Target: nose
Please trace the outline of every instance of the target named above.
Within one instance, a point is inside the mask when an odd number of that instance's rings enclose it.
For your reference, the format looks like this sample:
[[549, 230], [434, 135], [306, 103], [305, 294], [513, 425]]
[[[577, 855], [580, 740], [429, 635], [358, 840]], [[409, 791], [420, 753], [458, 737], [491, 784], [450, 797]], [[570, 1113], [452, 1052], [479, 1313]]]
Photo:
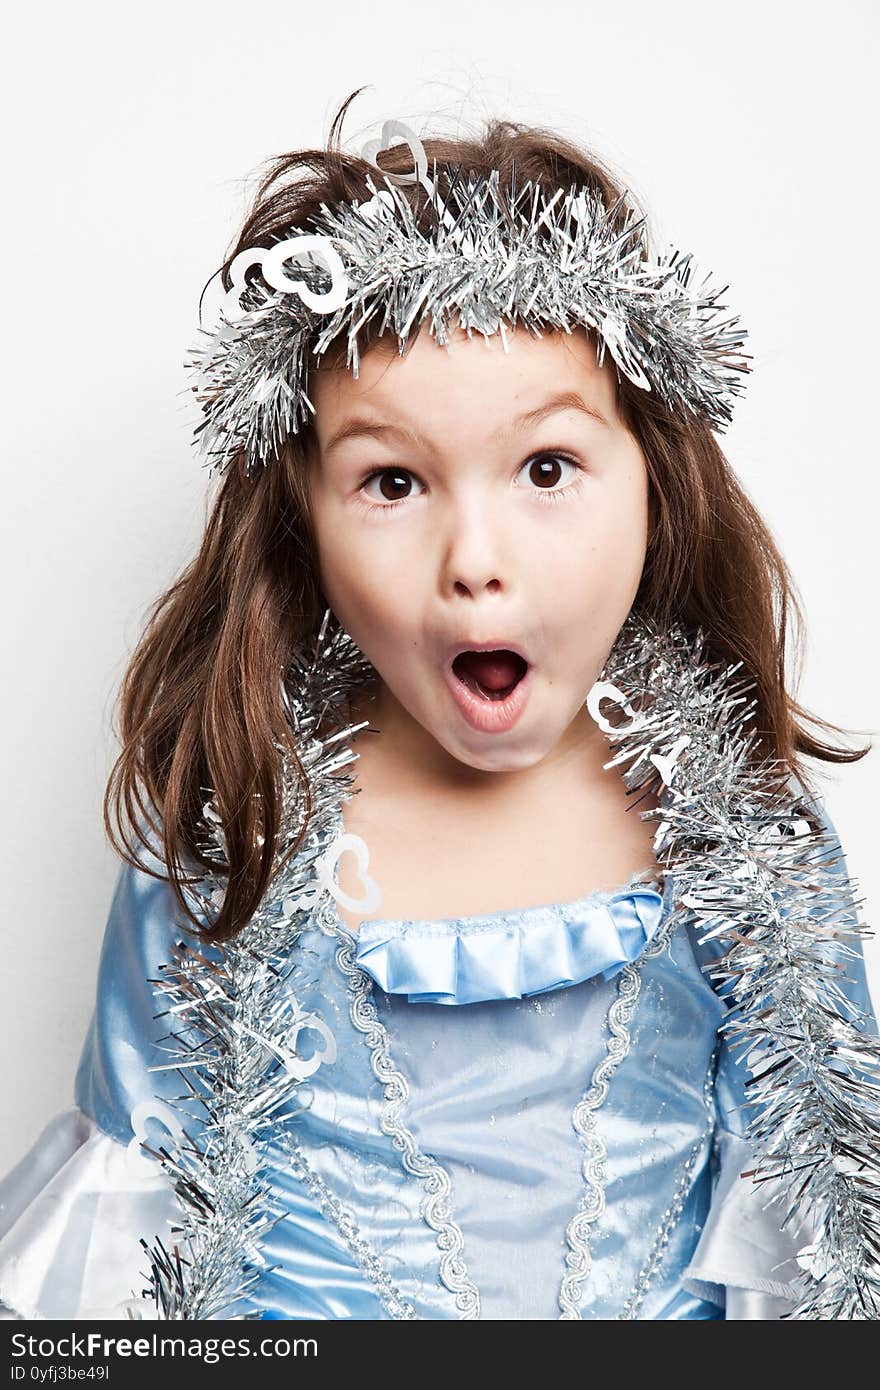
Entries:
[[455, 594], [475, 596], [485, 591], [494, 592], [505, 587], [509, 580], [503, 531], [503, 519], [498, 510], [493, 513], [487, 499], [477, 494], [451, 504], [442, 540], [444, 587]]

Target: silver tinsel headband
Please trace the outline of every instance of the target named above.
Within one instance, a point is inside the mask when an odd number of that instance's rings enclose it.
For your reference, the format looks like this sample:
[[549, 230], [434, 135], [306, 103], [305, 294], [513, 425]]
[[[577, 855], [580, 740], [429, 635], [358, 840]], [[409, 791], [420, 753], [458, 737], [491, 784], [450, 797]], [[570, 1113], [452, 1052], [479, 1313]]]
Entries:
[[[550, 198], [532, 180], [504, 191], [496, 169], [485, 179], [450, 169], [445, 200], [428, 174], [426, 153], [417, 136], [402, 122], [387, 121], [381, 139], [366, 143], [361, 156], [381, 176], [382, 188], [367, 174], [370, 200], [322, 207], [308, 231], [295, 229], [266, 246], [243, 249], [229, 265], [232, 285], [221, 306], [219, 327], [206, 331], [187, 365], [198, 375], [194, 391], [204, 415], [194, 434], [207, 464], [222, 471], [244, 449], [247, 476], [254, 477], [315, 409], [307, 394], [309, 362], [343, 334], [347, 336], [347, 365], [358, 375], [358, 331], [373, 320], [397, 337], [401, 355], [413, 324], [427, 318], [438, 344], [447, 345], [451, 315], [467, 333], [501, 334], [506, 351], [505, 324], [568, 331], [582, 325], [598, 335], [597, 361], [601, 367], [606, 347], [623, 375], [643, 390], [655, 392], [671, 412], [688, 410], [721, 432], [731, 420], [733, 398], [742, 392], [750, 358], [740, 350], [747, 335], [735, 316], [722, 317], [721, 288], [695, 282], [691, 257], [672, 249], [655, 256], [642, 217], [634, 221], [623, 192], [610, 209], [590, 188], [558, 189]], [[402, 175], [385, 174], [376, 159], [396, 135], [413, 151], [413, 172]], [[398, 186], [419, 182], [428, 192], [436, 225], [427, 232]]]

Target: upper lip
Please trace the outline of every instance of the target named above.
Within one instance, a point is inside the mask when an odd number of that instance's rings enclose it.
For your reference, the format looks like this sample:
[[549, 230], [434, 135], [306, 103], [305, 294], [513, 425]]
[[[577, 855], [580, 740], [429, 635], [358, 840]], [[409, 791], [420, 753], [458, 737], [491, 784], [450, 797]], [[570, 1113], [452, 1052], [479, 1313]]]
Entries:
[[447, 669], [451, 670], [454, 662], [458, 655], [467, 651], [483, 652], [488, 651], [509, 651], [521, 657], [528, 667], [532, 664], [523, 646], [506, 638], [498, 638], [487, 641], [463, 641], [447, 649], [446, 662]]

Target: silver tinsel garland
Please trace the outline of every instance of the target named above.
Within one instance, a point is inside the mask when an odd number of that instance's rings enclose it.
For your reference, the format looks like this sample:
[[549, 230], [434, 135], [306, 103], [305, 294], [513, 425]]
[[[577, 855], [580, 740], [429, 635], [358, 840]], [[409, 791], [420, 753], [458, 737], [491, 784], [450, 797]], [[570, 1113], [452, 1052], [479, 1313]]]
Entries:
[[[606, 767], [618, 766], [631, 793], [664, 785], [663, 803], [642, 815], [658, 820], [654, 853], [676, 886], [676, 910], [691, 912], [702, 940], [719, 938], [727, 949], [711, 970], [730, 1009], [721, 1026], [748, 1052], [753, 1168], [740, 1179], [762, 1183], [781, 1201], [780, 1225], [804, 1216], [817, 1234], [812, 1252], [802, 1252], [802, 1294], [790, 1317], [808, 1319], [880, 1317], [880, 1043], [836, 983], [853, 951], [844, 939], [867, 931], [856, 920], [850, 883], [829, 834], [774, 761], [754, 757], [749, 680], [737, 664], [712, 663], [702, 633], [661, 632], [647, 620], [631, 614], [588, 701], [616, 751]], [[265, 1168], [309, 1064], [295, 1053], [298, 1029], [309, 1024], [290, 987], [298, 936], [328, 888], [321, 865], [341, 802], [352, 793], [350, 737], [364, 726], [343, 723], [344, 700], [375, 671], [327, 611], [314, 649], [295, 661], [283, 692], [312, 795], [313, 813], [299, 854], [286, 858], [303, 824], [305, 802], [296, 770], [281, 747], [283, 825], [272, 885], [250, 924], [231, 942], [182, 944], [157, 985], [181, 1026], [169, 1036], [172, 1060], [187, 1085], [180, 1107], [190, 1121], [195, 1103], [204, 1117], [198, 1133], [176, 1148], [147, 1149], [163, 1166], [180, 1202], [181, 1218], [172, 1253], [158, 1237], [147, 1249], [151, 1270], [145, 1296], [162, 1319], [227, 1317], [267, 1268], [259, 1242], [282, 1215], [264, 1182]], [[204, 849], [219, 866], [194, 893], [208, 923], [223, 895], [224, 840], [215, 804], [207, 802]], [[613, 727], [601, 711], [602, 696], [609, 696], [624, 717]]]
[[[147, 1249], [152, 1271], [145, 1297], [154, 1302], [159, 1318], [204, 1319], [219, 1316], [249, 1291], [265, 1265], [258, 1243], [281, 1216], [263, 1182], [262, 1149], [309, 1068], [294, 1052], [295, 1033], [306, 1021], [289, 986], [302, 922], [321, 895], [315, 869], [340, 799], [351, 786], [345, 767], [357, 757], [345, 742], [365, 725], [339, 727], [337, 712], [347, 693], [358, 687], [373, 669], [340, 628], [328, 636], [331, 616], [327, 611], [313, 652], [294, 662], [282, 690], [311, 797], [312, 810], [306, 841], [290, 856], [306, 818], [303, 785], [287, 750], [279, 748], [282, 818], [271, 889], [243, 932], [225, 943], [182, 942], [154, 986], [168, 1001], [168, 1014], [183, 1021], [166, 1045], [187, 1089], [180, 1106], [187, 1122], [195, 1105], [200, 1132], [176, 1149], [143, 1147], [162, 1163], [181, 1204], [182, 1223], [172, 1256], [158, 1237]], [[224, 894], [225, 838], [214, 798], [205, 803], [202, 849], [219, 867], [186, 890], [204, 924], [213, 922]]]
[[746, 1057], [750, 1075], [747, 1134], [756, 1155], [754, 1169], [745, 1174], [786, 1205], [780, 1229], [796, 1216], [807, 1216], [816, 1229], [816, 1243], [803, 1274], [801, 1296], [787, 1317], [800, 1319], [877, 1318], [880, 1307], [880, 1039], [862, 1030], [867, 1021], [840, 990], [839, 977], [856, 953], [844, 940], [869, 930], [858, 923], [849, 878], [834, 839], [776, 760], [749, 757], [757, 736], [747, 728], [754, 682], [734, 665], [713, 667], [706, 659], [702, 634], [691, 638], [677, 629], [660, 640], [650, 625], [627, 623], [630, 639], [615, 647], [612, 679], [634, 715], [608, 737], [621, 748], [606, 766], [621, 765], [624, 784], [633, 792], [662, 779], [669, 791], [663, 806], [644, 815], [659, 820], [654, 853], [674, 876], [677, 902], [691, 912], [701, 943], [717, 937], [728, 949], [710, 972], [731, 1008], [721, 1027]]
[[[467, 333], [501, 334], [506, 347], [506, 324], [571, 332], [578, 324], [596, 331], [599, 366], [607, 348], [621, 371], [641, 389], [656, 392], [671, 411], [693, 411], [721, 432], [731, 420], [733, 398], [742, 392], [749, 358], [740, 351], [747, 335], [735, 316], [724, 317], [720, 296], [727, 287], [696, 282], [692, 258], [672, 248], [654, 256], [642, 219], [625, 210], [623, 231], [618, 223], [626, 194], [609, 209], [593, 191], [573, 186], [548, 197], [530, 180], [507, 195], [495, 170], [488, 178], [464, 177], [451, 170], [445, 202], [437, 191], [436, 181], [428, 181], [433, 226], [424, 231], [408, 200], [389, 179], [380, 193], [370, 175], [364, 176], [373, 196], [368, 202], [323, 206], [308, 230], [275, 237], [269, 247], [244, 250], [231, 263], [233, 286], [225, 298], [218, 329], [204, 330], [186, 365], [195, 372], [194, 392], [204, 414], [194, 434], [205, 463], [222, 472], [243, 448], [248, 476], [254, 476], [315, 411], [308, 395], [309, 358], [321, 356], [337, 337], [347, 336], [347, 365], [358, 375], [358, 332], [372, 321], [397, 338], [401, 354], [414, 322], [427, 318], [438, 344], [448, 344], [450, 324], [457, 321]], [[262, 275], [248, 280], [244, 272], [257, 266]], [[285, 271], [293, 263], [297, 279]]]

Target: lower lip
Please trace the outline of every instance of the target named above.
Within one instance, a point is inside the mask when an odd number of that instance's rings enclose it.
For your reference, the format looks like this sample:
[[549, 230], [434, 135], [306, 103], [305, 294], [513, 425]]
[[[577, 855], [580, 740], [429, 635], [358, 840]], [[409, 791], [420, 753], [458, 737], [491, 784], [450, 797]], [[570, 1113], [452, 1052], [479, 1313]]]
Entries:
[[447, 683], [453, 698], [466, 721], [477, 731], [487, 733], [504, 733], [514, 727], [523, 712], [531, 690], [533, 669], [530, 665], [526, 672], [508, 696], [501, 700], [484, 699], [473, 692], [448, 667], [445, 673]]

